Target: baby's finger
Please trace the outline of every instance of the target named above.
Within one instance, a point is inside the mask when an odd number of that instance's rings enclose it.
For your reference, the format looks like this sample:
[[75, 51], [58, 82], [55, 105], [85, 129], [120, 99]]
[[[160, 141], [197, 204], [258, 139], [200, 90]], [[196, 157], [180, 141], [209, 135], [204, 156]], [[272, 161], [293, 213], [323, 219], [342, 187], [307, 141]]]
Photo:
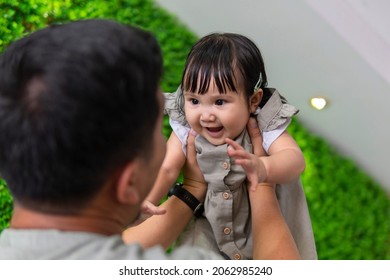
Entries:
[[226, 138], [225, 140], [227, 144], [234, 148], [236, 150], [244, 150], [244, 148], [239, 144], [233, 140], [229, 138]]
[[242, 158], [243, 159], [250, 159], [251, 157], [251, 155], [247, 152], [244, 150], [234, 150], [234, 148], [230, 147], [229, 146], [227, 152], [229, 156], [230, 157], [236, 159]]
[[166, 213], [166, 209], [158, 207], [159, 208], [154, 209], [154, 210], [152, 214], [153, 215], [162, 215]]
[[166, 213], [166, 209], [161, 208], [156, 206], [148, 201], [144, 201], [141, 207], [141, 212], [148, 215], [161, 215]]

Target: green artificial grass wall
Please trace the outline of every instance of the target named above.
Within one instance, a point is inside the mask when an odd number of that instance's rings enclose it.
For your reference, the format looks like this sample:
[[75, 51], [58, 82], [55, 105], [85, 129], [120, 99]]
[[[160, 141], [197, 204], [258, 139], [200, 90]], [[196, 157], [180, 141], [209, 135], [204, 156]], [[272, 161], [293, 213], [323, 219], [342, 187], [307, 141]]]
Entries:
[[339, 155], [335, 150], [322, 139], [312, 134], [294, 119], [288, 130], [296, 140], [304, 153], [306, 161], [306, 169], [301, 176], [309, 207], [318, 253], [320, 259], [390, 259], [390, 199], [381, 186], [376, 183], [368, 176], [352, 161]]
[[[322, 139], [312, 134], [301, 125], [298, 120], [294, 118], [289, 130], [304, 152], [308, 168], [303, 172], [302, 179], [311, 215], [319, 259], [390, 259], [390, 203], [388, 197], [382, 188], [357, 167], [354, 162], [341, 156]], [[174, 91], [179, 84], [187, 52], [196, 40], [196, 36], [188, 30], [173, 16], [161, 9], [152, 0], [111, 0], [107, 1], [93, 0], [67, 0], [63, 1], [53, 0], [26, 0], [22, 2], [11, 0], [2, 0], [0, 4], [0, 53], [11, 42], [27, 33], [51, 24], [86, 18], [109, 18], [141, 27], [154, 33], [161, 45], [164, 57], [164, 76], [161, 84], [164, 91]], [[8, 226], [12, 210], [12, 200], [4, 180], [0, 180], [0, 232]], [[167, 137], [171, 131], [165, 118], [163, 132]]]
[[0, 178], [0, 233], [5, 228], [9, 226], [10, 217], [12, 212], [12, 204], [13, 200], [6, 185], [5, 181]]

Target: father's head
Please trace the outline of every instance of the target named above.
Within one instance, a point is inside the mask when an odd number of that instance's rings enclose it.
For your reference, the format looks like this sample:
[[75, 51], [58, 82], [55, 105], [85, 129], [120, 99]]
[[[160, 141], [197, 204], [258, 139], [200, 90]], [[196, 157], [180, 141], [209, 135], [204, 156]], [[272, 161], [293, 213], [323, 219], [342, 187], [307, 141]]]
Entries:
[[[162, 59], [159, 46], [154, 37], [147, 32], [109, 20], [85, 20], [46, 28], [31, 34], [11, 44], [0, 57], [0, 174], [7, 182], [16, 202], [26, 208], [42, 212], [68, 214], [81, 211], [107, 183], [113, 180], [125, 180], [120, 175], [129, 162], [144, 161], [150, 172], [144, 171], [146, 178], [139, 179], [144, 186], [153, 182], [165, 151], [161, 139], [161, 120], [162, 102], [159, 84], [162, 71]], [[131, 171], [130, 178], [136, 178], [137, 172]]]

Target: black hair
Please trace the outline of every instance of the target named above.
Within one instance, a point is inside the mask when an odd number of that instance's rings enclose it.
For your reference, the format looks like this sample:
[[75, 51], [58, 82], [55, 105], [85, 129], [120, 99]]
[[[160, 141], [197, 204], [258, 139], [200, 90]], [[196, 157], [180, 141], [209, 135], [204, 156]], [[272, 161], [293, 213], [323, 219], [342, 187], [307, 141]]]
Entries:
[[243, 88], [247, 101], [253, 95], [255, 85], [258, 81], [261, 73], [262, 79], [260, 86], [263, 90], [267, 85], [267, 76], [265, 71], [264, 62], [262, 57], [260, 51], [253, 41], [243, 35], [231, 33], [212, 33], [200, 39], [191, 49], [187, 57], [184, 71], [182, 77], [182, 90], [200, 94], [204, 94], [208, 91], [210, 80], [214, 79], [219, 92], [224, 94], [228, 90], [238, 92], [237, 85]]
[[161, 52], [155, 37], [143, 30], [108, 20], [95, 20], [79, 21], [48, 27], [31, 34], [11, 44], [0, 57], [0, 174], [6, 181], [15, 200], [26, 207], [40, 211], [66, 213], [79, 211], [94, 197], [109, 178], [129, 161], [140, 155], [150, 156], [151, 136], [161, 110], [157, 95], [162, 69]]

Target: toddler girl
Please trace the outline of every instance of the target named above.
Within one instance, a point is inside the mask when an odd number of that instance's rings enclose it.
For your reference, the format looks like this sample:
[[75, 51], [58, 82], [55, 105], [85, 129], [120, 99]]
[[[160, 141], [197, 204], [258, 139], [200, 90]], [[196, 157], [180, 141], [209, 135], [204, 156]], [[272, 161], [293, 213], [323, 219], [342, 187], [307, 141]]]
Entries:
[[[299, 178], [305, 167], [304, 157], [298, 145], [286, 130], [293, 116], [299, 111], [287, 102], [275, 89], [267, 88], [267, 79], [263, 59], [257, 46], [245, 36], [228, 33], [218, 34], [214, 33], [204, 37], [193, 46], [187, 58], [181, 85], [175, 93], [166, 95], [165, 111], [169, 116], [173, 131], [167, 143], [167, 152], [157, 180], [145, 204], [146, 210], [149, 202], [157, 204], [177, 179], [180, 171], [184, 164], [186, 139], [191, 128], [198, 134], [196, 138], [197, 159], [208, 186], [204, 207], [204, 215], [194, 221], [181, 240], [182, 243], [213, 248], [229, 259], [252, 259], [252, 244], [251, 217], [247, 184], [254, 188], [260, 182], [278, 183], [276, 190], [281, 208], [303, 259], [316, 259], [316, 252], [310, 219], [304, 194]], [[255, 116], [262, 132], [263, 144], [266, 154], [259, 158], [251, 155], [252, 148], [246, 128], [250, 116]]]

